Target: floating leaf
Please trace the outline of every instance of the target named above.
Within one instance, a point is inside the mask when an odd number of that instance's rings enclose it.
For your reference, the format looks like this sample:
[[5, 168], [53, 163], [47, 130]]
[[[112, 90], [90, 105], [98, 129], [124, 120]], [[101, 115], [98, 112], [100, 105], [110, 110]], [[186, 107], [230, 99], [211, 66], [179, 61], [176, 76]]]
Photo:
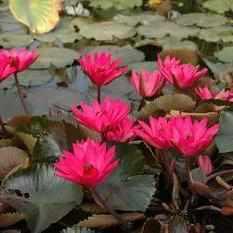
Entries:
[[117, 152], [119, 157], [122, 158], [122, 162], [120, 167], [120, 171], [122, 175], [122, 177], [127, 177], [139, 174], [143, 174], [144, 166], [144, 157], [143, 153], [136, 145], [128, 144], [118, 144], [117, 147]]
[[114, 38], [121, 39], [126, 39], [132, 37], [136, 34], [136, 30], [132, 27], [125, 24], [121, 24], [113, 21], [98, 22], [90, 23], [86, 22], [85, 24], [83, 21], [77, 25], [80, 30], [79, 33], [84, 37], [88, 39], [94, 39], [98, 41], [110, 41], [114, 39]]
[[98, 187], [97, 190], [104, 200], [106, 202], [115, 209], [125, 211], [145, 211], [149, 204], [155, 192], [155, 180], [153, 175], [140, 175], [129, 177], [126, 179], [122, 179], [122, 175], [119, 174], [119, 172], [117, 172], [111, 176], [108, 181]]
[[229, 47], [225, 47], [221, 50], [215, 53], [215, 57], [217, 57], [220, 61], [228, 63], [233, 63], [233, 46]]
[[[37, 233], [41, 232], [46, 229], [49, 225], [56, 222], [72, 210], [75, 206], [80, 204], [83, 196], [81, 188], [77, 185], [72, 184], [61, 179], [55, 176], [53, 168], [44, 165], [42, 166], [35, 166], [18, 174], [7, 179], [4, 185], [5, 189], [18, 190], [26, 199], [9, 197], [7, 203], [15, 208], [19, 211], [25, 214], [28, 225], [30, 229], [33, 233]], [[1, 199], [5, 200], [3, 196]]]
[[153, 12], [154, 13], [149, 13], [143, 12], [142, 14], [128, 15], [123, 15], [121, 14], [114, 16], [113, 20], [119, 23], [122, 23], [127, 24], [131, 26], [136, 26], [138, 24], [146, 25], [151, 24], [154, 22], [160, 21], [164, 21], [165, 19], [165, 17], [158, 15]]
[[32, 161], [35, 162], [53, 162], [60, 156], [62, 152], [60, 147], [53, 137], [54, 136], [48, 135], [47, 135], [39, 138], [36, 145], [35, 145], [32, 156]]
[[53, 78], [49, 73], [47, 70], [26, 70], [28, 71], [21, 74], [19, 74], [20, 81], [20, 85], [27, 87], [37, 87], [42, 85], [46, 85], [47, 84], [53, 80]]
[[107, 10], [105, 9], [115, 8], [119, 10], [122, 10], [136, 7], [140, 7], [143, 3], [143, 1], [141, 0], [126, 0], [128, 1], [122, 0], [116, 0], [112, 1], [106, 0], [95, 0], [90, 2], [90, 6], [96, 8], [101, 8]]
[[156, 63], [154, 62], [155, 61], [151, 62], [147, 61], [149, 62], [142, 62], [130, 64], [128, 67], [130, 70], [141, 71], [142, 69], [152, 71], [154, 71], [156, 67]]
[[199, 29], [192, 27], [187, 27], [175, 24], [176, 23], [166, 21], [162, 21], [160, 22], [156, 22], [150, 25], [140, 26], [137, 29], [137, 33], [138, 31], [139, 35], [144, 36], [147, 38], [162, 38], [169, 35], [180, 39], [187, 38], [190, 36], [197, 36]]
[[70, 27], [70, 23], [71, 19], [70, 17], [63, 17], [59, 25], [52, 31], [48, 33], [40, 35], [36, 35], [35, 38], [40, 41], [45, 42], [51, 42], [49, 43], [60, 41], [58, 42], [67, 43], [72, 43], [76, 41], [76, 40], [80, 40], [81, 38], [80, 34], [76, 32], [74, 28]]
[[61, 5], [62, 1], [60, 0], [10, 0], [9, 3], [10, 10], [17, 20], [29, 27], [32, 32], [35, 33], [43, 33], [47, 32], [51, 30], [56, 26], [59, 21], [59, 10], [61, 9]]
[[74, 59], [78, 58], [78, 55], [74, 50], [66, 48], [48, 47], [50, 48], [43, 48], [37, 49], [37, 51], [40, 55], [36, 62], [30, 67], [33, 69], [45, 69], [49, 68], [52, 63], [55, 67], [60, 68], [64, 67], [73, 63]]
[[198, 48], [198, 46], [193, 42], [189, 40], [181, 40], [175, 37], [171, 36], [167, 37], [164, 38], [156, 40], [157, 45], [162, 47], [164, 49], [162, 50], [173, 49], [186, 49], [195, 50], [195, 52]]
[[11, 172], [18, 170], [16, 169], [24, 168], [28, 167], [29, 163], [29, 159], [27, 153], [24, 151], [16, 147], [2, 147], [4, 148], [0, 148], [0, 178], [3, 178]]
[[144, 53], [136, 49], [129, 45], [121, 47], [117, 46], [103, 46], [87, 47], [80, 51], [81, 55], [83, 55], [88, 52], [100, 52], [107, 51], [111, 53], [114, 57], [119, 58], [121, 59], [123, 64], [126, 65], [127, 65], [143, 61], [145, 57]]
[[233, 42], [233, 29], [232, 27], [228, 25], [223, 25], [225, 26], [213, 27], [215, 28], [204, 29], [200, 30], [199, 37], [199, 38], [204, 40], [208, 42], [221, 42], [221, 41], [226, 43], [227, 42]]
[[140, 113], [143, 117], [152, 115], [160, 111], [169, 112], [172, 110], [174, 110], [188, 112], [192, 111], [195, 107], [195, 101], [190, 97], [186, 95], [182, 94], [176, 94], [172, 95], [166, 95], [159, 97], [153, 101], [151, 102], [147, 102], [145, 106], [143, 108]]
[[4, 47], [5, 48], [25, 47], [29, 45], [29, 44], [33, 42], [33, 40], [32, 36], [24, 34], [6, 33], [2, 33], [4, 34], [0, 35], [0, 45]]
[[203, 2], [203, 6], [208, 9], [212, 11], [214, 11], [218, 13], [225, 13], [225, 12], [233, 10], [233, 0], [220, 0], [222, 1], [216, 0], [210, 0]]
[[197, 13], [188, 13], [190, 14], [185, 14], [180, 16], [176, 21], [179, 25], [187, 26], [191, 26], [195, 25], [201, 27], [206, 28], [220, 26], [227, 23], [227, 18], [223, 16], [215, 14]]

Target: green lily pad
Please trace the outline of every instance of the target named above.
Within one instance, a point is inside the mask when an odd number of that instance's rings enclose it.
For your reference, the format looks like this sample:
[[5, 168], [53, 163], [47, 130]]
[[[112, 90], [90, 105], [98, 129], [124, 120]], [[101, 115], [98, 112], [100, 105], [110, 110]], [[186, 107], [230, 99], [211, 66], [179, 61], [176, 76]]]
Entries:
[[159, 45], [164, 49], [162, 50], [173, 49], [186, 49], [197, 50], [198, 48], [198, 47], [193, 41], [187, 40], [180, 40], [175, 37], [173, 37], [169, 36], [171, 37], [167, 37], [160, 39], [159, 39], [156, 41], [158, 45]]
[[[13, 34], [20, 33], [25, 33], [25, 30], [21, 24], [17, 22], [11, 13], [9, 11], [7, 6], [7, 8], [7, 10], [0, 11], [0, 24], [1, 32], [8, 33], [15, 33]], [[7, 4], [8, 6], [9, 2], [7, 2]]]
[[151, 13], [147, 13], [131, 15], [124, 15], [120, 14], [115, 16], [113, 19], [115, 21], [119, 23], [122, 23], [127, 24], [131, 26], [136, 26], [138, 24], [146, 25], [150, 24], [154, 22], [163, 21], [165, 20], [165, 17], [158, 15], [153, 12]]
[[51, 32], [44, 34], [40, 35], [36, 35], [36, 39], [43, 42], [53, 42], [58, 40], [62, 42], [63, 43], [72, 43], [76, 40], [80, 40], [81, 38], [80, 34], [76, 32], [75, 32], [74, 28], [70, 27], [70, 22], [72, 18], [68, 17], [64, 17], [59, 25], [56, 29]]
[[87, 21], [81, 20], [83, 21], [76, 21], [76, 26], [78, 27], [80, 31], [79, 30], [80, 35], [88, 39], [94, 39], [98, 41], [110, 41], [114, 39], [114, 38], [121, 39], [126, 39], [131, 37], [135, 35], [136, 34], [136, 30], [132, 27], [128, 25], [110, 21], [98, 22], [91, 23], [86, 20]]
[[[28, 199], [24, 198], [11, 197], [8, 203], [20, 212], [24, 213], [26, 216], [26, 220], [31, 231], [31, 232], [36, 233], [42, 232], [44, 230], [51, 224], [56, 222], [72, 210], [75, 206], [80, 204], [82, 202], [83, 194], [81, 188], [77, 185], [72, 184], [61, 179], [54, 174], [54, 169], [50, 167], [44, 165], [40, 166], [39, 165], [18, 173], [14, 176], [12, 176], [6, 181], [5, 186], [6, 189], [14, 190], [18, 190], [24, 195], [28, 195]], [[4, 197], [1, 198], [5, 202], [7, 202]]]
[[131, 64], [137, 62], [143, 61], [145, 57], [143, 52], [140, 51], [136, 49], [129, 45], [130, 46], [117, 47], [119, 46], [103, 46], [91, 47], [87, 47], [81, 51], [80, 50], [81, 55], [82, 55], [88, 52], [94, 52], [107, 51], [111, 53], [112, 53], [113, 57], [121, 59], [123, 64], [126, 65]]
[[190, 14], [185, 14], [179, 17], [176, 21], [179, 25], [188, 26], [194, 26], [194, 25], [205, 28], [220, 26], [226, 24], [228, 20], [227, 19], [226, 17], [220, 15], [214, 14], [196, 13], [188, 13]]
[[156, 62], [151, 62], [147, 61], [149, 62], [142, 62], [136, 63], [129, 65], [129, 69], [132, 70], [139, 71], [143, 69], [145, 70], [154, 71], [156, 67]]
[[221, 14], [226, 12], [229, 11], [233, 10], [233, 0], [220, 0], [222, 1], [216, 0], [210, 0], [203, 2], [202, 6], [212, 11], [214, 11]]
[[138, 27], [137, 31], [139, 35], [143, 36], [147, 38], [162, 38], [169, 35], [180, 39], [186, 38], [190, 36], [197, 36], [199, 29], [192, 27], [187, 27], [175, 24], [176, 23], [166, 21], [164, 22], [157, 22], [152, 25], [146, 25]]
[[113, 8], [120, 10], [128, 9], [132, 8], [139, 7], [143, 4], [143, 1], [141, 0], [116, 0], [112, 1], [106, 0], [95, 0], [90, 2], [90, 6], [94, 8], [108, 9]]
[[49, 47], [47, 48], [41, 48], [37, 49], [37, 51], [40, 55], [38, 59], [31, 67], [33, 69], [45, 69], [49, 68], [51, 64], [58, 68], [61, 68], [72, 64], [73, 62], [78, 56], [77, 52], [74, 51], [74, 50], [66, 48]]
[[233, 46], [229, 47], [225, 47], [221, 50], [217, 52], [214, 53], [215, 57], [217, 57], [220, 61], [228, 63], [233, 63]]
[[221, 41], [226, 43], [229, 42], [233, 42], [233, 28], [230, 26], [218, 26], [220, 27], [216, 27], [208, 29], [204, 29], [200, 30], [199, 37], [199, 38], [204, 40], [208, 42], [221, 42]]
[[25, 47], [29, 45], [29, 44], [33, 42], [33, 38], [29, 35], [23, 34], [7, 33], [3, 33], [5, 34], [0, 35], [0, 45], [4, 47], [5, 48]]
[[49, 73], [47, 70], [27, 70], [27, 71], [20, 74], [19, 75], [19, 79], [20, 85], [27, 87], [34, 87], [44, 85], [50, 82], [53, 78]]
[[97, 188], [98, 191], [104, 200], [115, 209], [126, 211], [145, 211], [151, 201], [152, 197], [155, 192], [155, 178], [151, 175], [139, 175], [130, 177], [124, 180], [119, 176], [119, 173], [114, 174], [116, 175], [111, 176], [109, 180], [105, 183]]

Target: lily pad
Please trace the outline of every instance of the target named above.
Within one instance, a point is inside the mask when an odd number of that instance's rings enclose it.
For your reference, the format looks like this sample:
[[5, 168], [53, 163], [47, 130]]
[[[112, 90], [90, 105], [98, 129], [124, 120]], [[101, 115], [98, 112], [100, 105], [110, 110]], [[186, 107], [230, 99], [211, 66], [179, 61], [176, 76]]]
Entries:
[[147, 117], [156, 114], [156, 112], [162, 111], [168, 113], [172, 110], [182, 111], [186, 112], [193, 111], [195, 107], [195, 102], [190, 96], [182, 94], [175, 94], [171, 95], [166, 95], [159, 97], [156, 99], [150, 102], [148, 101], [141, 111], [140, 114], [141, 117]]
[[220, 61], [228, 63], [233, 63], [233, 46], [229, 47], [225, 47], [221, 50], [217, 52], [214, 53], [215, 57], [217, 57]]
[[17, 204], [12, 196], [12, 200], [9, 204], [18, 210], [26, 215], [26, 220], [30, 229], [33, 233], [37, 233], [41, 232], [46, 229], [49, 225], [57, 221], [63, 217], [77, 205], [82, 202], [83, 194], [81, 188], [77, 185], [72, 184], [61, 179], [55, 176], [53, 168], [45, 166], [46, 165], [40, 166], [38, 165], [9, 178], [4, 185], [6, 189], [15, 190], [19, 190], [23, 195], [27, 195], [29, 197], [26, 199], [22, 199], [22, 202], [26, 203], [26, 207], [24, 203], [24, 208], [22, 208], [22, 203], [20, 206], [20, 197]]
[[14, 170], [21, 168], [25, 168], [28, 167], [29, 163], [29, 159], [28, 154], [24, 151], [16, 147], [11, 147], [4, 147], [0, 149], [0, 178], [3, 178], [8, 174]]
[[129, 69], [132, 70], [139, 71], [143, 69], [145, 70], [154, 71], [156, 67], [156, 62], [151, 62], [147, 61], [149, 62], [142, 62], [136, 63], [129, 65]]
[[155, 180], [153, 176], [149, 175], [140, 175], [129, 177], [126, 181], [122, 181], [120, 176], [116, 174], [111, 177], [107, 182], [97, 188], [98, 191], [107, 203], [115, 209], [126, 211], [145, 211], [149, 204], [155, 191]]
[[72, 18], [68, 17], [64, 17], [58, 27], [54, 30], [48, 33], [40, 35], [37, 35], [35, 38], [40, 41], [45, 42], [51, 42], [60, 41], [63, 43], [72, 43], [76, 40], [82, 39], [79, 33], [75, 32], [74, 28], [70, 27], [70, 22]]
[[179, 25], [188, 26], [194, 26], [194, 25], [205, 28], [220, 26], [226, 24], [228, 21], [226, 17], [220, 15], [214, 14], [196, 13], [188, 13], [190, 14], [185, 14], [179, 17], [176, 21]]
[[29, 35], [23, 34], [7, 33], [3, 33], [5, 34], [0, 35], [0, 45], [4, 47], [5, 48], [25, 47], [29, 45], [29, 44], [33, 42], [33, 38]]
[[204, 29], [200, 30], [199, 37], [199, 38], [204, 40], [208, 42], [222, 42], [233, 42], [233, 29], [231, 26], [227, 26], [221, 26], [208, 29]]
[[147, 38], [162, 38], [169, 35], [180, 39], [187, 38], [190, 36], [195, 36], [198, 34], [199, 30], [198, 28], [192, 27], [187, 27], [175, 24], [176, 23], [166, 21], [164, 22], [157, 22], [152, 25], [146, 25], [138, 27], [137, 31], [139, 35], [143, 36]]
[[111, 53], [115, 58], [119, 58], [121, 59], [123, 64], [126, 65], [131, 64], [137, 62], [143, 61], [145, 57], [143, 52], [140, 51], [136, 49], [129, 45], [130, 46], [117, 47], [119, 46], [103, 46], [91, 47], [87, 47], [81, 51], [80, 50], [81, 55], [82, 55], [88, 52], [94, 52], [107, 51]]
[[94, 39], [98, 41], [110, 41], [114, 39], [114, 38], [121, 39], [126, 39], [131, 37], [135, 35], [136, 34], [136, 30], [132, 27], [125, 24], [118, 23], [113, 21], [114, 22], [109, 21], [101, 22], [87, 23], [85, 24], [83, 20], [82, 22], [77, 25], [79, 27], [80, 31], [79, 30], [80, 35], [88, 39]]
[[142, 5], [143, 1], [141, 0], [116, 0], [112, 1], [106, 0], [95, 0], [90, 2], [91, 7], [105, 9], [105, 10], [107, 9], [114, 8], [120, 10], [128, 9], [132, 8], [139, 7]]
[[220, 0], [222, 1], [216, 0], [210, 0], [203, 2], [203, 6], [208, 9], [212, 11], [214, 11], [218, 13], [225, 13], [225, 12], [233, 10], [233, 0]]
[[136, 26], [138, 24], [146, 25], [151, 24], [154, 22], [160, 21], [164, 21], [165, 19], [165, 17], [158, 15], [153, 12], [151, 13], [147, 13], [131, 15], [125, 15], [121, 14], [114, 16], [113, 20], [119, 23], [122, 23], [127, 24], [131, 26]]
[[19, 79], [20, 85], [27, 87], [35, 87], [47, 84], [54, 78], [49, 74], [50, 73], [46, 70], [29, 70], [26, 72], [22, 73], [19, 75]]
[[[23, 28], [22, 24], [18, 23], [9, 11], [7, 6], [7, 10], [3, 11], [0, 12], [0, 24], [1, 32], [7, 33], [11, 33], [13, 32], [14, 34], [19, 33], [25, 33], [25, 29]], [[7, 5], [9, 4], [7, 1]]]
[[197, 50], [198, 48], [198, 47], [193, 41], [187, 40], [181, 40], [175, 37], [168, 36], [170, 37], [164, 37], [166, 38], [159, 39], [156, 41], [158, 45], [159, 45], [164, 49], [162, 50], [173, 49], [186, 49]]
[[61, 9], [61, 5], [62, 1], [60, 0], [19, 0], [10, 0], [9, 3], [10, 10], [17, 20], [25, 25], [30, 28], [30, 30], [34, 33], [43, 33], [47, 32], [51, 30], [56, 26], [59, 21], [59, 10]]
[[44, 69], [49, 68], [51, 64], [58, 68], [61, 68], [72, 64], [74, 60], [78, 57], [78, 55], [74, 50], [66, 48], [49, 47], [47, 48], [41, 48], [37, 49], [37, 51], [40, 55], [38, 59], [31, 67], [33, 69]]

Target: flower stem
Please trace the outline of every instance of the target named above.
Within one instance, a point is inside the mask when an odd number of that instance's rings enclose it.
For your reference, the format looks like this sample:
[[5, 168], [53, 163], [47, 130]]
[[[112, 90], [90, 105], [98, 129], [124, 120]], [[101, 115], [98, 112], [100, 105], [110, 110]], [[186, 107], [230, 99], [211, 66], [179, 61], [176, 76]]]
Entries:
[[101, 88], [99, 85], [97, 88], [97, 99], [98, 103], [101, 103]]
[[18, 78], [17, 74], [16, 72], [14, 76], [17, 89], [18, 95], [20, 99], [22, 106], [26, 115], [29, 115], [29, 112], [27, 108], [26, 104], [24, 100], [24, 96], [22, 92]]
[[111, 207], [106, 203], [96, 190], [97, 189], [90, 189], [91, 192], [95, 200], [99, 203], [114, 217], [115, 217], [115, 218], [119, 223], [123, 224], [124, 222], [124, 221], [118, 213]]
[[185, 168], [187, 175], [188, 180], [188, 184], [192, 183], [192, 178], [191, 171], [190, 167], [191, 163], [190, 159], [185, 159]]

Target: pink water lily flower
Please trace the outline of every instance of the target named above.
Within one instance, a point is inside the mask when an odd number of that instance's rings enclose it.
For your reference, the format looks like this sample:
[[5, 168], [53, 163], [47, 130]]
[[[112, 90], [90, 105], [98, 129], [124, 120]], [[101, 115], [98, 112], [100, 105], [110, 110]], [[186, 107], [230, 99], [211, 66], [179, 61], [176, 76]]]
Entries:
[[133, 120], [128, 117], [124, 119], [118, 124], [114, 127], [110, 128], [109, 130], [105, 132], [104, 137], [105, 139], [109, 141], [120, 142], [122, 143], [127, 142], [135, 137], [135, 124]]
[[1, 53], [8, 57], [10, 65], [15, 68], [16, 72], [21, 72], [27, 69], [28, 69], [29, 66], [34, 63], [39, 56], [39, 54], [34, 50], [31, 51], [27, 49], [23, 48], [13, 48], [15, 49], [6, 50], [4, 49], [0, 50], [0, 55]]
[[73, 144], [73, 152], [66, 151], [65, 150], [58, 162], [55, 163], [55, 169], [56, 175], [74, 183], [82, 185], [88, 188], [95, 188], [99, 184], [103, 183], [112, 172], [117, 168], [119, 163], [116, 158], [115, 147], [107, 148], [107, 145], [105, 143], [101, 143], [88, 139], [83, 142], [77, 142]]
[[99, 104], [96, 100], [90, 105], [84, 104], [86, 103], [81, 103], [80, 106], [76, 107], [72, 107], [72, 111], [76, 120], [88, 128], [92, 129], [100, 133], [104, 133], [110, 129], [111, 129], [116, 126], [123, 120], [128, 117], [129, 111], [130, 113], [130, 108], [128, 104], [121, 100], [115, 100], [108, 97], [107, 97], [100, 103]]
[[219, 128], [219, 124], [216, 124], [210, 127], [208, 125], [208, 119], [206, 118], [202, 119], [201, 121], [197, 120], [192, 120], [192, 118], [190, 117], [173, 117], [175, 118], [171, 118], [169, 122], [171, 131], [171, 137], [170, 139], [175, 148], [181, 152], [184, 157], [198, 156], [199, 155], [213, 142], [214, 138], [218, 132]]
[[143, 70], [140, 72], [132, 71], [131, 82], [132, 84], [135, 88], [139, 95], [140, 95], [143, 97], [152, 97], [158, 95], [160, 91], [164, 85], [165, 84], [165, 80], [163, 76], [162, 76], [160, 72], [156, 71], [152, 72]]
[[79, 60], [82, 70], [87, 74], [90, 79], [96, 86], [100, 87], [106, 85], [110, 83], [114, 80], [127, 72], [127, 67], [122, 67], [122, 63], [120, 59], [114, 59], [111, 53], [107, 52], [97, 52], [93, 53], [89, 53], [85, 55]]
[[214, 92], [212, 91], [207, 87], [198, 87], [195, 89], [195, 93], [199, 96], [201, 100], [206, 100], [217, 99], [225, 101], [233, 102], [233, 91], [231, 90], [222, 90], [218, 92]]
[[163, 117], [156, 118], [152, 117], [150, 117], [148, 123], [141, 121], [138, 122], [138, 127], [135, 131], [136, 135], [142, 139], [149, 144], [153, 146], [158, 149], [168, 149], [172, 147], [172, 144], [170, 140], [171, 136], [171, 131], [169, 121], [167, 118]]
[[167, 56], [162, 60], [159, 55], [157, 61], [157, 63], [158, 69], [162, 76], [166, 78], [170, 83], [173, 83], [173, 76], [171, 72], [173, 68], [181, 64], [181, 61], [178, 59], [174, 57]]
[[3, 50], [0, 50], [0, 82], [6, 79], [16, 72], [16, 68], [11, 64], [11, 60], [6, 54], [1, 51]]
[[191, 64], [180, 64], [179, 60], [174, 59], [176, 58], [171, 59], [170, 57], [164, 59], [164, 61], [159, 60], [158, 63], [160, 73], [172, 84], [177, 86], [177, 87], [181, 89], [185, 89], [193, 87], [196, 82], [201, 78], [207, 75], [208, 71], [209, 70], [205, 68], [200, 70], [199, 66], [194, 66]]

